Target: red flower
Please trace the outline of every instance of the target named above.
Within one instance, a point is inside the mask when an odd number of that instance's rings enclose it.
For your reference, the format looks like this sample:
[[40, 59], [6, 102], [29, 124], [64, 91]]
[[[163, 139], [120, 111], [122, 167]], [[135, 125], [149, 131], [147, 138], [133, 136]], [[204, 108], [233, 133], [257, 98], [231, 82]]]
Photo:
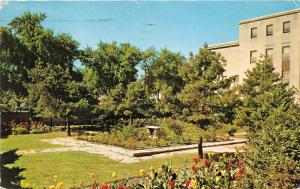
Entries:
[[206, 159], [204, 162], [204, 165], [208, 167], [210, 166], [210, 161]]
[[199, 167], [197, 165], [193, 165], [192, 168], [193, 171], [196, 172], [198, 171]]
[[119, 184], [117, 188], [118, 189], [123, 189], [125, 188], [121, 185], [123, 184]]
[[239, 175], [240, 173], [240, 175], [244, 173], [244, 169], [245, 168], [241, 167], [238, 172]]
[[186, 180], [185, 184], [187, 188], [190, 186], [191, 180], [187, 179], [189, 180]]
[[234, 175], [234, 179], [237, 180], [241, 179], [240, 178], [240, 174], [239, 173], [235, 173]]
[[97, 184], [95, 182], [92, 186], [92, 189], [97, 189]]
[[170, 188], [174, 188], [174, 181], [172, 180], [170, 180], [169, 183]]
[[241, 167], [244, 163], [244, 161], [242, 160], [240, 160], [237, 165], [239, 166], [237, 167]]
[[102, 183], [100, 187], [100, 189], [110, 189], [110, 185]]
[[233, 165], [229, 164], [227, 166], [227, 171], [228, 171], [232, 170], [232, 166]]
[[200, 160], [200, 158], [198, 157], [193, 157], [193, 161], [196, 163], [198, 163]]

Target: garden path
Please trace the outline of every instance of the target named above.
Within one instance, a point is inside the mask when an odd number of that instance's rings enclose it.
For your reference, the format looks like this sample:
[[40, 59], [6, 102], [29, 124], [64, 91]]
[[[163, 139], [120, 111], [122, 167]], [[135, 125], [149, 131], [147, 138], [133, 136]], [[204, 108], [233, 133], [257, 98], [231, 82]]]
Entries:
[[[117, 161], [121, 163], [134, 163], [156, 158], [174, 155], [174, 154], [191, 153], [197, 153], [197, 149], [190, 149], [164, 153], [156, 154], [149, 156], [137, 157], [133, 157], [133, 154], [138, 150], [131, 150], [120, 147], [113, 146], [101, 144], [97, 144], [85, 141], [79, 140], [69, 137], [65, 138], [43, 139], [43, 141], [55, 144], [65, 145], [65, 147], [58, 147], [36, 150], [17, 151], [21, 154], [43, 153], [48, 152], [60, 152], [79, 151], [96, 154], [103, 155], [113, 160]], [[236, 147], [240, 147], [245, 145], [244, 140], [240, 139], [234, 139], [230, 142], [236, 142], [236, 144], [227, 145], [229, 144], [225, 142], [210, 143], [203, 143], [203, 150], [206, 152], [221, 152], [219, 153], [228, 152], [236, 152]], [[175, 147], [168, 147], [168, 149], [177, 148]]]

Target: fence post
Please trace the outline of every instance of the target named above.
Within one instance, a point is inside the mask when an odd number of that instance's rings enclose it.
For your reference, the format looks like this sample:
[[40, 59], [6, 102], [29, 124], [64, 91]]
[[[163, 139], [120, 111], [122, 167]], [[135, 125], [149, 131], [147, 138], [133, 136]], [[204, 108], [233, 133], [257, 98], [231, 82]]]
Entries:
[[203, 148], [202, 143], [203, 141], [201, 136], [198, 144], [198, 154], [199, 158], [203, 159]]

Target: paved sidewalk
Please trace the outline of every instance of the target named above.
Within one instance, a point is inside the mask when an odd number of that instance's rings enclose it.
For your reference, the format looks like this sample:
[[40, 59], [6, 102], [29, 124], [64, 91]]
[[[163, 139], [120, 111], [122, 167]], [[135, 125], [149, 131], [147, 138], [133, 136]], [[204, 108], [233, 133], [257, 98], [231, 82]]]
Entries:
[[[53, 152], [81, 151], [84, 152], [102, 155], [116, 161], [123, 163], [134, 163], [144, 161], [150, 159], [174, 155], [180, 153], [197, 153], [197, 145], [190, 145], [170, 147], [162, 148], [158, 148], [146, 150], [131, 150], [120, 147], [113, 146], [101, 144], [97, 144], [85, 141], [79, 140], [70, 137], [68, 138], [62, 138], [46, 139], [42, 140], [53, 144], [59, 144], [67, 146], [65, 147], [57, 147], [38, 150], [18, 151], [18, 153], [25, 154]], [[217, 142], [207, 143], [203, 143], [203, 150], [207, 152], [236, 152], [236, 147], [240, 147], [245, 145], [245, 139], [232, 139], [231, 141]], [[139, 157], [134, 157], [134, 155], [140, 153]], [[141, 156], [141, 152], [142, 153], [148, 156]]]

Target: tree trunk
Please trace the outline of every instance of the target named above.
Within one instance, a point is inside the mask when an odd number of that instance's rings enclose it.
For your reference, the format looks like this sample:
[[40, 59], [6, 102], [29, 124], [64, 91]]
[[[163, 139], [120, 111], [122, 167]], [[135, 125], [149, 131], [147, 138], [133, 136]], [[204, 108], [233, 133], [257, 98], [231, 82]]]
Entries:
[[130, 121], [129, 125], [132, 125], [132, 115], [130, 113], [130, 118], [129, 123]]
[[66, 116], [66, 122], [67, 132], [67, 136], [71, 136], [71, 131], [69, 121], [68, 116]]
[[203, 159], [203, 146], [202, 145], [203, 141], [201, 136], [199, 141], [198, 148], [198, 155], [200, 159]]

